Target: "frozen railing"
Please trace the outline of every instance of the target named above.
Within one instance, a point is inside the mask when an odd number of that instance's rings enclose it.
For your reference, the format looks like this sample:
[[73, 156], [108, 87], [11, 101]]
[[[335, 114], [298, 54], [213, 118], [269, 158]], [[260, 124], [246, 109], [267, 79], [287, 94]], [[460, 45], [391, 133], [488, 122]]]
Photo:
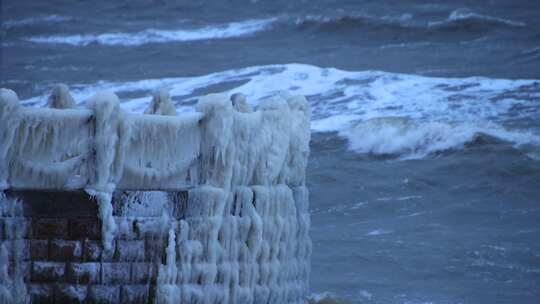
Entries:
[[202, 183], [218, 186], [280, 184], [300, 185], [304, 183], [306, 162], [309, 151], [309, 107], [304, 97], [281, 94], [262, 101], [257, 111], [253, 111], [241, 95], [233, 96], [232, 100], [226, 96], [214, 94], [202, 98], [196, 108], [197, 113], [177, 115], [166, 93], [161, 92], [155, 95], [151, 105], [144, 115], [128, 113], [120, 109], [118, 98], [113, 92], [99, 93], [88, 102], [85, 108], [77, 107], [64, 85], [54, 89], [49, 102], [50, 108], [28, 108], [20, 105], [17, 95], [12, 90], [0, 89], [0, 189], [14, 188], [21, 189], [88, 189], [110, 193], [113, 189], [140, 190], [180, 190], [190, 186]]

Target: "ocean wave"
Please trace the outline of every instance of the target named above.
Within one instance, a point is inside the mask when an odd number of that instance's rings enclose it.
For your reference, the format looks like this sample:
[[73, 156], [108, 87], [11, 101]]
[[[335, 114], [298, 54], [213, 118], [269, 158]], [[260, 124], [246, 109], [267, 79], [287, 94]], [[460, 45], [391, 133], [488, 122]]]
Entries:
[[261, 19], [247, 20], [243, 21], [192, 29], [165, 30], [159, 29], [148, 29], [138, 32], [133, 33], [121, 32], [94, 34], [61, 35], [49, 36], [40, 36], [25, 38], [25, 40], [36, 43], [45, 44], [62, 44], [74, 46], [85, 46], [93, 43], [111, 46], [137, 46], [152, 43], [182, 42], [189, 41], [219, 39], [235, 38], [247, 36], [266, 30], [276, 21], [276, 17], [275, 18]]
[[7, 29], [27, 26], [46, 23], [54, 23], [68, 21], [72, 19], [71, 17], [56, 15], [48, 15], [46, 16], [40, 16], [21, 19], [13, 20], [7, 20], [3, 21], [1, 27]]
[[403, 14], [397, 17], [385, 16], [380, 17], [359, 13], [352, 13], [350, 14], [346, 14], [330, 16], [320, 15], [309, 15], [298, 17], [292, 20], [294, 25], [301, 29], [306, 28], [315, 28], [325, 30], [339, 30], [348, 28], [381, 27], [409, 27], [413, 26], [409, 22], [412, 18], [412, 14]]
[[448, 29], [465, 28], [470, 28], [490, 26], [524, 27], [527, 25], [523, 22], [515, 21], [507, 19], [485, 15], [475, 13], [465, 9], [459, 9], [452, 12], [446, 20], [442, 21], [437, 21], [428, 23], [428, 26], [434, 28], [444, 28]]
[[[193, 111], [193, 104], [202, 92], [213, 92], [213, 88], [225, 83], [237, 84], [225, 93], [243, 92], [251, 104], [256, 106], [259, 100], [284, 90], [307, 96], [312, 106], [312, 132], [335, 132], [348, 140], [352, 151], [380, 155], [393, 155], [399, 158], [420, 157], [446, 150], [465, 148], [476, 142], [488, 142], [492, 139], [512, 143], [523, 149], [522, 145], [540, 146], [539, 136], [540, 128], [536, 123], [540, 117], [538, 102], [540, 98], [540, 80], [513, 80], [476, 77], [464, 78], [440, 78], [372, 71], [347, 71], [302, 64], [284, 64], [241, 68], [192, 77], [181, 77], [120, 82], [101, 81], [96, 83], [71, 85], [74, 98], [82, 102], [101, 90], [112, 90], [119, 94], [122, 100], [122, 107], [132, 112], [142, 112], [151, 100], [150, 92], [159, 87], [168, 87], [180, 113]], [[509, 130], [504, 129], [505, 121], [531, 121], [530, 126]], [[47, 98], [44, 94], [24, 101], [27, 105], [45, 105]]]
[[383, 117], [372, 119], [359, 123], [355, 127], [343, 131], [339, 134], [347, 138], [351, 149], [359, 153], [388, 156], [396, 156], [402, 159], [418, 159], [437, 152], [462, 149], [467, 145], [479, 142], [502, 141], [516, 145], [533, 144], [540, 145], [540, 137], [529, 132], [517, 131], [511, 131], [492, 123], [485, 123], [481, 125], [476, 125], [471, 123], [457, 124], [459, 123], [427, 122], [423, 123], [413, 121], [407, 118], [399, 117]]
[[366, 28], [372, 28], [376, 29], [383, 28], [411, 31], [417, 30], [424, 31], [446, 30], [450, 29], [454, 30], [461, 29], [498, 27], [502, 26], [509, 27], [523, 27], [527, 25], [523, 22], [517, 21], [475, 13], [465, 9], [461, 9], [451, 12], [447, 19], [440, 21], [422, 22], [416, 20], [412, 14], [404, 14], [396, 16], [377, 16], [360, 13], [353, 13], [330, 16], [322, 15], [308, 15], [296, 18], [293, 23], [300, 28], [315, 28], [323, 30], [336, 30]]

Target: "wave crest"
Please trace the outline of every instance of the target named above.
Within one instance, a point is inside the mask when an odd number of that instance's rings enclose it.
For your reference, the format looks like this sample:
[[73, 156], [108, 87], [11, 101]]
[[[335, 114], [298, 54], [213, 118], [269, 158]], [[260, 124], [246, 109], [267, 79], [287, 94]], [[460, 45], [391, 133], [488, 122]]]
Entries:
[[462, 149], [469, 144], [502, 141], [518, 145], [533, 143], [540, 144], [540, 137], [529, 133], [510, 131], [494, 124], [487, 124], [483, 126], [468, 124], [454, 124], [439, 122], [416, 122], [404, 117], [380, 117], [358, 123], [355, 127], [338, 133], [348, 139], [350, 148], [356, 152], [384, 156], [394, 156], [404, 159], [418, 159], [434, 153], [452, 150]]
[[221, 25], [211, 26], [195, 29], [170, 30], [148, 29], [139, 32], [131, 33], [122, 32], [97, 34], [41, 36], [25, 38], [25, 40], [36, 43], [47, 44], [63, 44], [75, 46], [84, 46], [95, 43], [103, 45], [114, 46], [136, 46], [151, 43], [179, 42], [190, 41], [216, 39], [223, 39], [247, 36], [268, 29], [277, 18], [271, 18], [267, 19], [261, 19], [249, 20], [238, 22], [233, 22]]
[[471, 28], [494, 27], [500, 26], [511, 27], [523, 27], [527, 25], [525, 23], [492, 16], [484, 15], [472, 12], [468, 10], [463, 9], [459, 9], [452, 12], [446, 20], [442, 21], [430, 22], [427, 27], [435, 28], [448, 29]]

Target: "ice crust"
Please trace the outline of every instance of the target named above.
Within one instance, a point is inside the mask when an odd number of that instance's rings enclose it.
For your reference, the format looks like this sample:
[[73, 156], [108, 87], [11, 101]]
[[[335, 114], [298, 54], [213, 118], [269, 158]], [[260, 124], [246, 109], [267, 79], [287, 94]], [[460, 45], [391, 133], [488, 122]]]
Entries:
[[[19, 225], [10, 225], [6, 227], [9, 238], [0, 243], [0, 303], [27, 303], [27, 291], [23, 279], [22, 271], [18, 259], [21, 251], [25, 250], [22, 246], [22, 238], [24, 234], [24, 227]], [[3, 192], [0, 192], [0, 217], [22, 217], [22, 206], [21, 202], [15, 199], [7, 198]]]
[[136, 224], [141, 233], [159, 230], [166, 243], [166, 262], [159, 265], [156, 303], [305, 303], [308, 290], [311, 247], [309, 235], [308, 191], [305, 185], [305, 172], [309, 151], [311, 110], [305, 98], [282, 92], [262, 100], [254, 111], [241, 93], [233, 95], [214, 94], [201, 98], [196, 107], [197, 115], [177, 116], [166, 89], [158, 90], [145, 114], [131, 114], [120, 109], [117, 95], [111, 92], [100, 92], [87, 102], [86, 109], [77, 107], [66, 86], [58, 86], [53, 91], [48, 103], [53, 109], [30, 109], [21, 107], [14, 92], [3, 88], [0, 92], [0, 167], [0, 185], [2, 189], [35, 187], [59, 189], [84, 188], [97, 202], [102, 225], [102, 239], [105, 250], [109, 250], [117, 232], [123, 230], [124, 223], [113, 216], [112, 196], [115, 189], [132, 190], [172, 190], [189, 189], [184, 214], [179, 218], [174, 215], [175, 207], [163, 192], [131, 192], [122, 198], [123, 211], [140, 216], [160, 216], [158, 228], [141, 221]]

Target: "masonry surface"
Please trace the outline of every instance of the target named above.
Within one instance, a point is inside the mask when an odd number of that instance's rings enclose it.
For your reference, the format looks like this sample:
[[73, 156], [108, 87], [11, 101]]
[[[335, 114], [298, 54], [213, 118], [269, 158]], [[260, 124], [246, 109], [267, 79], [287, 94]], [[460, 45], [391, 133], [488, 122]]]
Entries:
[[[159, 215], [155, 216], [136, 217], [121, 210], [121, 192], [116, 193], [113, 202], [115, 219], [121, 227], [110, 251], [104, 252], [101, 240], [101, 223], [98, 215], [96, 202], [83, 191], [8, 191], [6, 196], [19, 198], [23, 208], [23, 214], [5, 215], [0, 218], [0, 232], [1, 242], [8, 248], [10, 259], [9, 269], [13, 276], [17, 270], [27, 285], [27, 292], [32, 303], [63, 303], [67, 302], [108, 303], [144, 303], [151, 302], [155, 295], [158, 264], [162, 264], [165, 255], [163, 234], [160, 225]], [[168, 196], [179, 205], [186, 202], [187, 192], [169, 192]], [[174, 215], [180, 219], [183, 215], [181, 210]], [[139, 231], [140, 224], [144, 224], [145, 230]]]

